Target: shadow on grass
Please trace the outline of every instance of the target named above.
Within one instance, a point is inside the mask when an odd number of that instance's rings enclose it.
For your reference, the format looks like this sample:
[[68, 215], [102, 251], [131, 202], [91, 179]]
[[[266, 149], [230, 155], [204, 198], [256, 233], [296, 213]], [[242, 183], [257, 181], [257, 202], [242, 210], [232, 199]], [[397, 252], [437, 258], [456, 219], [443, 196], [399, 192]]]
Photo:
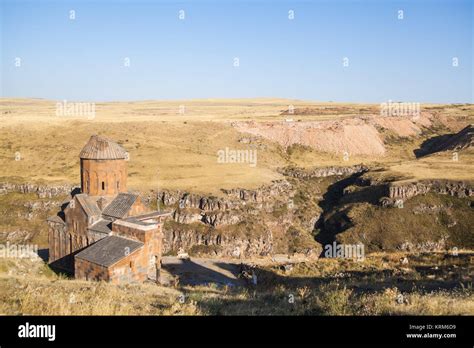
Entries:
[[[286, 273], [277, 265], [270, 267], [240, 267], [240, 271], [244, 270], [253, 270], [258, 278], [256, 286], [250, 279], [237, 286], [231, 286], [225, 282], [236, 280], [225, 276], [215, 270], [221, 268], [236, 275], [239, 263], [214, 262], [211, 269], [190, 260], [183, 260], [182, 265], [188, 272], [197, 272], [191, 276], [191, 281], [180, 280], [179, 290], [185, 294], [186, 298], [195, 301], [203, 313], [213, 315], [334, 315], [357, 314], [364, 302], [364, 297], [368, 295], [382, 295], [381, 301], [392, 301], [396, 306], [394, 293], [427, 295], [432, 292], [444, 291], [448, 293], [472, 289], [472, 283], [474, 267], [471, 261], [474, 253], [461, 254], [454, 256], [447, 254], [408, 255], [410, 264], [403, 265], [393, 260], [390, 267], [374, 269], [372, 263], [357, 268], [350, 260], [324, 273], [324, 267], [319, 270], [296, 265]], [[158, 300], [157, 306], [163, 309], [168, 308], [166, 304], [160, 305]], [[396, 288], [396, 292], [390, 291], [385, 296], [385, 290]]]
[[[336, 239], [336, 235], [343, 232], [352, 226], [350, 219], [346, 216], [347, 209], [335, 212], [334, 211], [340, 201], [343, 197], [345, 188], [356, 183], [357, 179], [364, 173], [355, 173], [355, 174], [334, 183], [328, 187], [327, 191], [323, 196], [323, 200], [318, 204], [322, 208], [322, 212], [318, 220], [315, 225], [315, 228], [319, 230], [319, 232], [315, 239], [322, 245], [324, 251], [324, 245], [333, 243]], [[323, 253], [320, 257], [324, 257]]]
[[[258, 278], [258, 284], [254, 286], [249, 284], [246, 288], [246, 293], [242, 296], [242, 289], [237, 288], [228, 290], [227, 295], [210, 297], [203, 296], [207, 290], [199, 289], [202, 293], [198, 302], [203, 312], [215, 315], [235, 314], [246, 315], [289, 315], [293, 314], [304, 315], [332, 315], [359, 314], [360, 299], [366, 295], [375, 295], [382, 294], [388, 289], [397, 288], [398, 293], [409, 294], [413, 293], [424, 294], [440, 291], [457, 291], [472, 287], [472, 266], [469, 266], [469, 256], [462, 256], [463, 260], [457, 268], [452, 265], [444, 265], [414, 266], [408, 271], [403, 268], [360, 271], [344, 271], [341, 276], [315, 277], [305, 277], [279, 274], [275, 271], [261, 268], [255, 268]], [[301, 290], [311, 292], [311, 297], [301, 297]], [[453, 276], [452, 269], [457, 269], [457, 273]], [[297, 298], [296, 302], [290, 299]]]
[[414, 150], [415, 157], [418, 158], [432, 154], [441, 150], [443, 145], [456, 134], [446, 134], [444, 135], [436, 136], [428, 139], [423, 142], [420, 146], [420, 148]]
[[185, 286], [189, 285], [193, 286], [200, 285], [206, 285], [211, 283], [223, 286], [236, 286], [243, 285], [243, 282], [238, 277], [240, 272], [240, 268], [238, 264], [230, 263], [214, 263], [215, 266], [231, 273], [236, 278], [230, 277], [216, 269], [209, 268], [193, 261], [191, 260], [178, 260], [181, 261], [167, 264], [163, 263], [162, 268], [172, 275], [179, 278], [179, 284]]

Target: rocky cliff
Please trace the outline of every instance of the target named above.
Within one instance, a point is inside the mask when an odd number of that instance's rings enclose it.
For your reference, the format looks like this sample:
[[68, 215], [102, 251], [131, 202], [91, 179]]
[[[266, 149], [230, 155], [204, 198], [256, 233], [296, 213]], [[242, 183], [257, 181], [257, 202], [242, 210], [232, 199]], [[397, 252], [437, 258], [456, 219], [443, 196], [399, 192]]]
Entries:
[[361, 164], [360, 165], [348, 166], [344, 167], [336, 166], [317, 168], [312, 169], [308, 170], [299, 168], [289, 167], [280, 170], [280, 173], [286, 176], [292, 177], [300, 179], [305, 179], [325, 177], [332, 176], [345, 176], [368, 171], [368, 167]]
[[166, 190], [158, 192], [156, 196], [159, 202], [163, 207], [173, 209], [173, 220], [179, 223], [190, 223], [199, 222], [216, 227], [224, 225], [234, 225], [244, 220], [244, 215], [250, 215], [258, 210], [262, 210], [269, 213], [273, 212], [275, 206], [279, 200], [283, 199], [287, 200], [293, 193], [292, 185], [287, 180], [278, 180], [254, 190], [238, 188], [228, 190], [222, 189], [223, 197], [207, 196], [178, 191], [172, 191]]
[[471, 182], [440, 180], [422, 180], [422, 181], [403, 184], [397, 183], [389, 185], [389, 198], [394, 199], [406, 200], [418, 195], [430, 192], [441, 194], [445, 194], [462, 198], [467, 197], [474, 196], [474, 186]]
[[172, 223], [165, 225], [163, 251], [164, 253], [175, 252], [180, 249], [182, 249], [193, 254], [202, 254], [214, 256], [242, 257], [255, 256], [257, 255], [262, 256], [270, 254], [273, 249], [273, 236], [271, 232], [267, 230], [260, 234], [250, 235], [236, 235], [224, 230], [218, 230], [210, 228], [202, 228], [191, 225], [185, 226], [181, 224]]
[[10, 183], [0, 183], [0, 194], [5, 194], [10, 192], [27, 193], [35, 193], [40, 198], [50, 198], [58, 196], [63, 195], [69, 194], [76, 186], [66, 184], [54, 186], [42, 185], [33, 184], [27, 183], [18, 184]]

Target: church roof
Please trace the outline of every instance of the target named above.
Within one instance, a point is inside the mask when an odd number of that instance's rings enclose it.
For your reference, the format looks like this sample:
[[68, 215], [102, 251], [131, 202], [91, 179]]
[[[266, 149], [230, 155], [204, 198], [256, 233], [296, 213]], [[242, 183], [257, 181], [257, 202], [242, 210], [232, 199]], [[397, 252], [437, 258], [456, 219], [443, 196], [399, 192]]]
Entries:
[[100, 216], [101, 212], [94, 199], [86, 194], [79, 194], [75, 195], [76, 199], [83, 208], [85, 212], [88, 217], [93, 216]]
[[80, 159], [95, 159], [99, 160], [118, 159], [128, 159], [128, 153], [118, 144], [104, 137], [97, 135], [92, 135], [87, 144], [83, 148], [80, 153]]
[[119, 193], [113, 200], [113, 201], [108, 204], [102, 212], [103, 215], [111, 217], [120, 219], [125, 217], [137, 199], [139, 195], [130, 193]]
[[75, 255], [75, 257], [100, 265], [106, 267], [111, 266], [129, 255], [136, 250], [145, 245], [141, 242], [117, 236], [108, 236], [91, 245]]
[[48, 217], [47, 220], [49, 222], [55, 223], [59, 223], [64, 225], [65, 223], [64, 219], [60, 216], [59, 215], [55, 215], [55, 216]]
[[87, 228], [91, 231], [102, 233], [105, 234], [109, 234], [112, 232], [111, 227], [112, 222], [109, 220], [103, 219], [101, 219]]

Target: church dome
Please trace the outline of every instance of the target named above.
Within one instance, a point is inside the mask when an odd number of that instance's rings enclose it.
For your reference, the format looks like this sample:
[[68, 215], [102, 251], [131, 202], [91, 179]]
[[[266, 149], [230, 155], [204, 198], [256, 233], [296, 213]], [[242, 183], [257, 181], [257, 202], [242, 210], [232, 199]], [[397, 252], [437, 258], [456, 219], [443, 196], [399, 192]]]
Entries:
[[114, 142], [104, 137], [97, 135], [92, 135], [87, 144], [84, 146], [79, 155], [81, 159], [111, 160], [118, 159], [128, 159], [128, 154], [121, 146]]

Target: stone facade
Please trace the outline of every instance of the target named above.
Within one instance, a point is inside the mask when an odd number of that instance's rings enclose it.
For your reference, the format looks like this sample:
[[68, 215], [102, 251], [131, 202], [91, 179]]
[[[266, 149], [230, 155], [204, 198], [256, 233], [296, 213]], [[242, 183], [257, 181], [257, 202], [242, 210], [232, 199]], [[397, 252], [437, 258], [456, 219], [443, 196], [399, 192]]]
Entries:
[[[127, 231], [131, 232], [140, 239], [147, 240], [149, 237], [149, 242], [130, 252], [124, 251], [123, 256], [116, 262], [106, 266], [92, 261], [93, 260], [86, 260], [81, 257], [81, 253], [77, 254], [75, 258], [75, 276], [77, 279], [90, 280], [105, 280], [117, 284], [139, 282], [147, 280], [149, 276], [155, 276], [160, 270], [162, 234], [160, 229], [156, 227], [142, 234], [136, 233], [139, 228], [131, 228]], [[117, 235], [123, 236], [127, 236], [121, 230]]]
[[[138, 282], [143, 282], [148, 279], [149, 271], [148, 259], [143, 251], [138, 251], [137, 253], [123, 259], [109, 268], [109, 281], [116, 284]], [[155, 265], [153, 263], [152, 268], [155, 269]]]
[[99, 160], [81, 159], [81, 191], [92, 196], [108, 196], [115, 195], [121, 192], [127, 192], [127, 168], [125, 160]]
[[80, 259], [75, 259], [75, 278], [85, 280], [98, 281], [102, 280], [106, 281], [110, 281], [109, 270], [107, 267], [103, 266]]

